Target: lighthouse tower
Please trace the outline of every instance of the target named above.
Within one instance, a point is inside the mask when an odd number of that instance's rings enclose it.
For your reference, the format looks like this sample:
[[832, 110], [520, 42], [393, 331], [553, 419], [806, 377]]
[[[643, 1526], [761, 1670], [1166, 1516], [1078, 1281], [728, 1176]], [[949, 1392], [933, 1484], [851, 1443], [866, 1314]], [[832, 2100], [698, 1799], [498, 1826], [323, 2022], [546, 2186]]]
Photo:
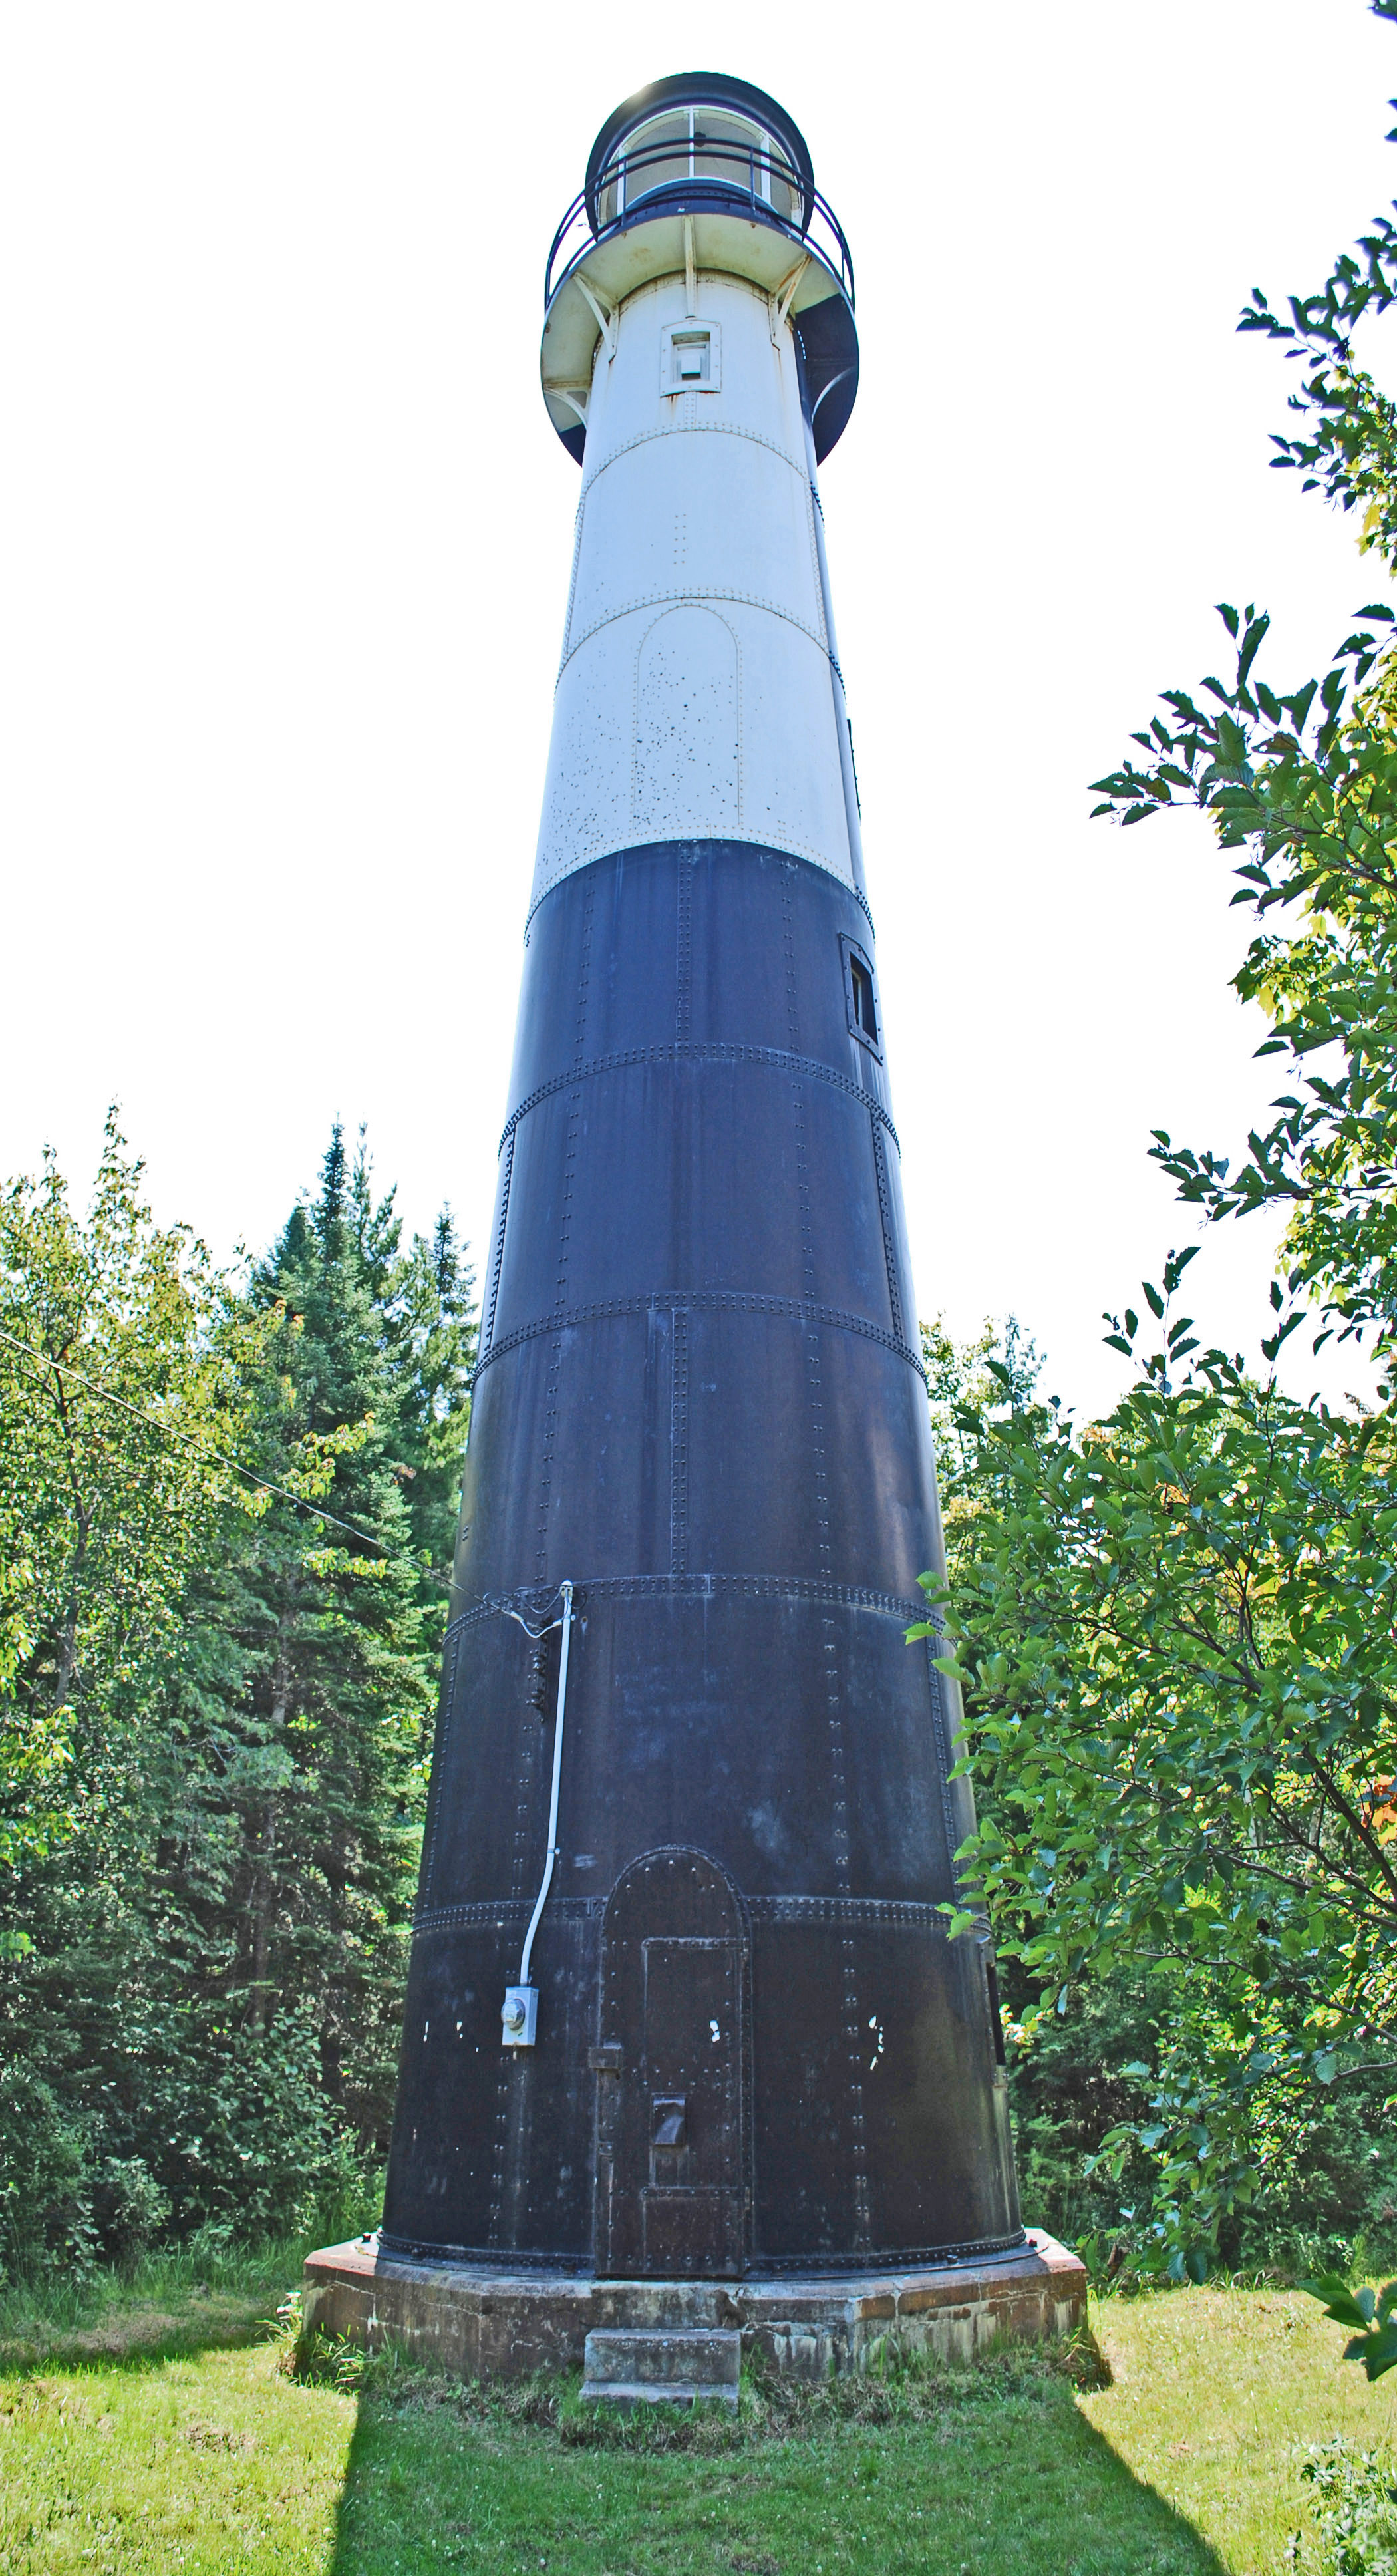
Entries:
[[851, 258], [790, 116], [745, 82], [700, 72], [657, 82], [607, 120], [547, 267], [543, 399], [582, 478], [482, 1325], [381, 2252], [606, 2280], [751, 2279], [1005, 2257], [1022, 2248], [989, 1939], [946, 1937], [969, 1791], [952, 1777], [959, 1706], [925, 1649], [904, 1642], [942, 1548], [853, 754], [831, 604], [816, 468], [849, 422], [859, 370]]

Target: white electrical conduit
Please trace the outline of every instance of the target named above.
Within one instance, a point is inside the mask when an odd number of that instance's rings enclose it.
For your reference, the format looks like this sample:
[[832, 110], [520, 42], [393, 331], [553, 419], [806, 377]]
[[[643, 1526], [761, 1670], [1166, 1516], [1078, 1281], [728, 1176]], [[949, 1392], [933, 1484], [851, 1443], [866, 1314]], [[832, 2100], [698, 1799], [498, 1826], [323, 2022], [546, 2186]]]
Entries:
[[522, 1987], [528, 1987], [532, 1946], [549, 1891], [558, 1853], [557, 1832], [571, 1625], [573, 1612], [573, 1584], [565, 1580], [559, 1587], [563, 1604], [561, 1646], [546, 1862], [543, 1876], [524, 1941], [517, 1983]]

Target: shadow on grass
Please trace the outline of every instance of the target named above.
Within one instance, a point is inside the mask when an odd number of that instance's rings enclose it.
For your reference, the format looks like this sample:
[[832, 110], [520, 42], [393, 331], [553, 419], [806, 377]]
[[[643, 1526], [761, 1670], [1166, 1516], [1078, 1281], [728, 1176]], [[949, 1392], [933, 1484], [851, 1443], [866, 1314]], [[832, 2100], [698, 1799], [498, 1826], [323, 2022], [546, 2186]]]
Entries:
[[[542, 2379], [492, 2394], [383, 2356], [357, 2371], [359, 2403], [328, 2576], [378, 2576], [387, 2565], [407, 2576], [444, 2567], [550, 2570], [550, 2576], [672, 2576], [692, 2566], [758, 2576], [807, 2576], [815, 2566], [878, 2567], [881, 2576], [992, 2566], [1002, 2576], [1224, 2576], [1223, 2562], [1187, 2519], [1134, 2473], [1075, 2405], [1072, 2379], [1037, 2356], [1004, 2354], [968, 2373], [910, 2367], [883, 2381], [841, 2381], [813, 2391], [745, 2374], [740, 2416], [687, 2417], [665, 2408], [625, 2422], [581, 2410], [576, 2379]], [[348, 2388], [355, 2368], [345, 2353], [321, 2355], [323, 2375]]]

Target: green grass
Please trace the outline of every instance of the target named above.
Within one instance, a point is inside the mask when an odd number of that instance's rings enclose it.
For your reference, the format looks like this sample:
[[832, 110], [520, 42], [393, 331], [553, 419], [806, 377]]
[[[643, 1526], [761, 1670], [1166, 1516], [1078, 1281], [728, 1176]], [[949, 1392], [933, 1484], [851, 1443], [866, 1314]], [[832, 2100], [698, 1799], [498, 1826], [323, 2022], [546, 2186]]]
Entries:
[[8, 2570], [121, 2570], [170, 2576], [173, 2570], [277, 2570], [306, 2576], [332, 2566], [336, 2515], [354, 2431], [355, 2403], [332, 2392], [294, 2390], [277, 2377], [274, 2353], [264, 2346], [27, 2374], [0, 2385], [0, 2568]]
[[67, 2276], [56, 2270], [0, 2288], [0, 2371], [8, 2373], [39, 2361], [71, 2361], [200, 2350], [214, 2343], [247, 2342], [274, 2313], [299, 2275], [305, 2244], [288, 2240], [245, 2251], [180, 2249], [145, 2257], [127, 2277], [107, 2271]]
[[1359, 2368], [1341, 2361], [1346, 2334], [1323, 2316], [1317, 2302], [1297, 2291], [1231, 2291], [1203, 2288], [1137, 2300], [1100, 2302], [1094, 2310], [1100, 2343], [1114, 2373], [1111, 2389], [1081, 2399], [1081, 2413], [1143, 2480], [1207, 2535], [1223, 2568], [1258, 2576], [1280, 2567], [1286, 2540], [1308, 2520], [1297, 2470], [1306, 2446], [1340, 2432], [1365, 2446], [1392, 2447], [1397, 2436], [1397, 2387], [1392, 2376], [1370, 2387]]
[[250, 2340], [290, 2278], [263, 2265], [206, 2290], [152, 2266], [101, 2313], [93, 2293], [41, 2327], [62, 2299], [0, 2304], [0, 2569], [310, 2576], [417, 2576], [451, 2567], [510, 2576], [673, 2576], [692, 2569], [748, 2576], [841, 2576], [848, 2570], [1013, 2576], [1272, 2576], [1304, 2511], [1298, 2469], [1305, 2445], [1341, 2430], [1362, 2443], [1387, 2437], [1397, 2399], [1340, 2362], [1342, 2337], [1299, 2292], [1198, 2290], [1097, 2304], [1093, 2319], [1113, 2384], [1085, 2389], [1032, 2356], [1006, 2356], [973, 2373], [919, 2373], [794, 2397], [786, 2385], [748, 2385], [740, 2422], [600, 2424], [578, 2413], [574, 2389], [543, 2384], [495, 2399], [384, 2361], [298, 2380], [287, 2374], [285, 2341]]

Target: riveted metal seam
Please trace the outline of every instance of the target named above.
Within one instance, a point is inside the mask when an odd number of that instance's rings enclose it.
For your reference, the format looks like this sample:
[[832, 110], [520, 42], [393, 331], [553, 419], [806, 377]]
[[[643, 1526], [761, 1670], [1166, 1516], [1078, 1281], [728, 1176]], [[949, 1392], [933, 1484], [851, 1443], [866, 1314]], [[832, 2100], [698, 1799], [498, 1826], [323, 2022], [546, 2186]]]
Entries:
[[[508, 1215], [514, 1152], [514, 1137], [511, 1129], [508, 1136], [508, 1150], [501, 1182], [500, 1210], [491, 1266], [488, 1301], [482, 1340], [483, 1349], [488, 1352], [492, 1339], [501, 1274]], [[503, 1137], [500, 1150], [505, 1149]]]
[[598, 480], [613, 465], [642, 446], [690, 434], [735, 438], [760, 446], [775, 455], [795, 473], [804, 485], [808, 485], [808, 468], [804, 456], [798, 459], [778, 443], [758, 432], [727, 422], [700, 419], [684, 429], [674, 426], [642, 432], [617, 446], [600, 460], [584, 485], [582, 496], [584, 501]]
[[[687, 841], [690, 846], [701, 846], [715, 841], [762, 850], [780, 861], [797, 860], [811, 866], [838, 884], [843, 892], [859, 905], [869, 924], [870, 935], [875, 931], [869, 898], [842, 866], [836, 865], [824, 850], [790, 839], [779, 842], [753, 832], [730, 829], [722, 834], [688, 834]], [[544, 902], [583, 871], [610, 858], [625, 857], [632, 860], [651, 851], [668, 856], [676, 845], [671, 841], [641, 843], [607, 841], [588, 851], [578, 850], [550, 876], [549, 881], [532, 897], [524, 926], [523, 945], [528, 948], [533, 920]]]
[[906, 1340], [892, 1220], [891, 1196], [884, 1149], [878, 1116], [874, 1114], [871, 1121], [874, 1159], [891, 1315], [894, 1331], [900, 1342]]
[[[916, 1900], [809, 1894], [756, 1896], [744, 1893], [743, 1904], [753, 1923], [850, 1925], [878, 1929], [904, 1929], [947, 1937], [945, 1921], [937, 1905]], [[515, 1930], [527, 1922], [532, 1901], [506, 1897], [419, 1909], [414, 1918], [414, 1933], [469, 1929]], [[550, 1897], [548, 1912], [553, 1919], [572, 1922], [600, 1920], [606, 1909], [607, 1897]]]
[[427, 1825], [421, 1883], [423, 1896], [429, 1897], [434, 1884], [441, 1802], [444, 1790], [435, 1783], [445, 1779], [445, 1750], [452, 1723], [455, 1684], [461, 1639], [456, 1635], [445, 1648], [437, 1725], [433, 1745], [433, 1795]]
[[948, 1859], [955, 1892], [962, 1905], [969, 1891], [956, 1864], [956, 1853], [960, 1842], [949, 1770], [956, 1758], [947, 1721], [945, 1680], [936, 1665], [937, 1652], [944, 1651], [945, 1639], [940, 1614], [934, 1611], [929, 1615], [934, 1633], [926, 1642], [927, 1666], [932, 1724], [940, 1787], [940, 1796]]
[[587, 490], [585, 486], [579, 500], [575, 528], [573, 552], [564, 629], [563, 655], [565, 660], [568, 651], [577, 591], [583, 536]]
[[[840, 1607], [894, 1619], [903, 1627], [925, 1617], [925, 1600], [914, 1601], [866, 1587], [827, 1582], [819, 1578], [697, 1572], [682, 1576], [638, 1575], [575, 1578], [575, 1600], [582, 1611], [593, 1600], [619, 1598], [673, 1598], [702, 1600], [740, 1598]], [[537, 1613], [553, 1601], [554, 1593], [546, 1584], [534, 1584], [487, 1595], [452, 1622], [446, 1633], [448, 1640], [488, 1619], [516, 1609]]]
[[692, 585], [673, 590], [659, 590], [639, 595], [596, 619], [569, 646], [559, 668], [559, 683], [572, 658], [594, 637], [622, 619], [653, 609], [682, 605], [708, 606], [715, 602], [746, 605], [785, 621], [812, 643], [839, 675], [842, 688], [842, 672], [824, 637], [792, 610], [767, 597], [727, 587], [708, 586], [701, 588]]
[[[531, 1914], [533, 1900], [526, 1896], [464, 1902], [456, 1905], [420, 1908], [413, 1918], [414, 1935], [452, 1929], [491, 1929], [514, 1932], [526, 1925]], [[549, 1920], [577, 1921], [600, 1920], [607, 1899], [550, 1896], [547, 1911]]]
[[[802, 2275], [820, 2282], [828, 2275], [893, 2277], [918, 2267], [990, 2259], [1022, 2249], [1029, 2242], [1022, 2227], [1015, 2234], [887, 2251], [876, 2249], [787, 2256], [755, 2255], [740, 2284], [739, 2294], [752, 2295], [765, 2279]], [[510, 2274], [550, 2274], [586, 2280], [592, 2275], [591, 2255], [542, 2253], [511, 2248], [503, 2266], [498, 2249], [396, 2235], [385, 2228], [379, 2231], [380, 2250], [401, 2258], [420, 2256], [434, 2263], [480, 2264], [497, 2276], [505, 2267]]]
[[753, 1921], [800, 1924], [818, 1922], [831, 1924], [930, 1931], [945, 1936], [945, 1920], [936, 1904], [917, 1900], [831, 1895], [785, 1895], [745, 1898]]
[[672, 1574], [682, 1576], [688, 1569], [689, 1508], [689, 1385], [688, 1307], [677, 1302], [671, 1311], [671, 1447], [670, 1470], [670, 1561]]
[[736, 1312], [772, 1315], [798, 1323], [804, 1328], [825, 1327], [867, 1339], [890, 1351], [925, 1380], [925, 1367], [919, 1355], [909, 1344], [867, 1319], [793, 1299], [736, 1290], [693, 1291], [682, 1289], [661, 1289], [628, 1297], [596, 1301], [560, 1316], [556, 1311], [499, 1337], [478, 1364], [471, 1382], [475, 1387], [486, 1368], [531, 1341], [559, 1331], [669, 1308], [673, 1312]]
[[[1015, 2234], [889, 2251], [864, 2246], [844, 2253], [791, 2256], [773, 2256], [763, 2253], [753, 2259], [752, 2276], [823, 2275], [828, 2272], [896, 2274], [923, 2265], [930, 2267], [949, 2262], [961, 2263], [1003, 2254], [1022, 2248], [1028, 2240], [1021, 2228]], [[751, 2281], [743, 2285], [750, 2291]]]
[[545, 1101], [581, 1081], [599, 1078], [607, 1073], [672, 1062], [748, 1063], [820, 1081], [867, 1108], [891, 1137], [900, 1154], [900, 1141], [888, 1111], [850, 1078], [819, 1062], [776, 1049], [762, 1048], [733, 1041], [684, 1041], [625, 1050], [577, 1066], [537, 1087], [518, 1104], [502, 1132], [497, 1150], [501, 1152], [519, 1123]]
[[[853, 2230], [857, 2243], [865, 2244], [871, 2231], [858, 2021], [857, 1967], [847, 1929], [841, 1940], [841, 1973], [854, 2191]], [[825, 1693], [832, 1807], [832, 1859], [841, 1894], [849, 1894], [849, 1850], [839, 1648], [835, 1624], [825, 1603], [821, 1620], [821, 1654]], [[804, 1320], [802, 1332], [817, 1534], [823, 1585], [830, 1580], [831, 1526], [825, 1450], [826, 1436], [819, 1331], [813, 1320]], [[806, 1137], [804, 1076], [793, 1071], [790, 1089], [806, 1314], [813, 1306], [815, 1281], [811, 1190]], [[788, 1025], [794, 1050], [800, 1038], [796, 983], [787, 976]], [[782, 881], [783, 920], [789, 928], [790, 886]]]

